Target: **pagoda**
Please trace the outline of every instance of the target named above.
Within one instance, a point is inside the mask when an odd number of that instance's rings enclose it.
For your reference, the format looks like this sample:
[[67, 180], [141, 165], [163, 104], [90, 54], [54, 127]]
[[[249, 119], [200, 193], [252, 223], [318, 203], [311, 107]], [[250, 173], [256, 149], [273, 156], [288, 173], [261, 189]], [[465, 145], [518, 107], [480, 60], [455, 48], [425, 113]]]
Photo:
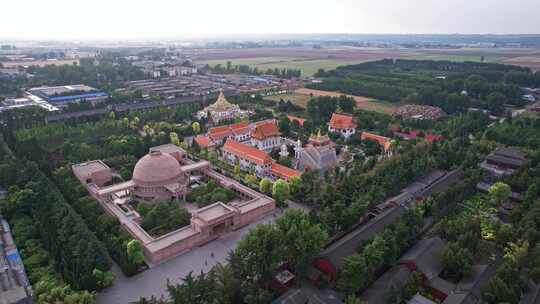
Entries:
[[230, 103], [225, 97], [222, 89], [220, 89], [218, 97], [216, 101], [212, 104], [206, 107], [201, 111], [198, 112], [199, 118], [205, 117], [211, 120], [215, 125], [225, 120], [233, 120], [242, 116], [243, 114], [238, 105]]

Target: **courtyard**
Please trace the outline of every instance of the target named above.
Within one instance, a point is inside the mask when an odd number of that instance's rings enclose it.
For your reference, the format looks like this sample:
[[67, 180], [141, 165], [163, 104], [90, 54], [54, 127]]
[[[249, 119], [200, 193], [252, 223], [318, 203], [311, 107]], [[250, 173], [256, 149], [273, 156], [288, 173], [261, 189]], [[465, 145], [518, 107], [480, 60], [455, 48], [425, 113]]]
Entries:
[[168, 279], [172, 283], [179, 283], [183, 277], [187, 276], [192, 270], [194, 275], [198, 275], [201, 271], [207, 272], [218, 263], [225, 263], [230, 251], [236, 248], [238, 241], [258, 224], [266, 224], [271, 223], [283, 213], [279, 209], [275, 209], [272, 213], [257, 221], [249, 225], [237, 230], [226, 234], [217, 239], [157, 265], [147, 270], [132, 277], [126, 277], [115, 263], [112, 270], [116, 275], [115, 284], [111, 287], [100, 292], [97, 297], [97, 304], [122, 303], [131, 303], [136, 301], [143, 297], [149, 298], [153, 295], [157, 297], [166, 294], [166, 285]]

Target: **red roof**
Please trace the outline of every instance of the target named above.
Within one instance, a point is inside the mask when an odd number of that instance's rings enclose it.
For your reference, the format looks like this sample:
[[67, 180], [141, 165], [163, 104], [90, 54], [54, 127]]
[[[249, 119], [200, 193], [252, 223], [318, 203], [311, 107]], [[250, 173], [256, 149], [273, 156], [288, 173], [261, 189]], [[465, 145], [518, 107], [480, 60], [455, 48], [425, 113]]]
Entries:
[[197, 135], [194, 139], [197, 144], [202, 148], [208, 148], [208, 147], [213, 145], [213, 143], [209, 136], [201, 135]]
[[300, 126], [303, 126], [305, 122], [305, 119], [290, 115], [287, 115], [287, 117], [290, 121], [292, 123], [293, 121], [297, 121]]
[[441, 140], [444, 138], [440, 135], [436, 134], [426, 134], [425, 137], [424, 137], [426, 141], [432, 142]]
[[423, 133], [422, 131], [415, 130], [411, 130], [409, 131], [394, 131], [394, 135], [395, 135], [399, 136], [405, 139], [411, 139], [422, 138], [429, 142], [432, 142], [441, 140], [444, 138], [440, 135], [436, 134]]
[[250, 132], [249, 131], [249, 126], [248, 122], [241, 122], [237, 123], [229, 125], [230, 129], [234, 135], [239, 134]]
[[361, 137], [362, 140], [371, 140], [375, 141], [385, 149], [383, 150], [387, 151], [391, 146], [391, 140], [390, 138], [375, 134], [367, 132], [362, 132]]
[[256, 124], [255, 129], [251, 132], [251, 137], [259, 140], [263, 140], [267, 138], [272, 137], [280, 136], [281, 134], [275, 122], [276, 121], [270, 120], [272, 121], [266, 121], [259, 123]]
[[244, 144], [238, 142], [232, 139], [228, 139], [223, 146], [223, 150], [235, 155], [240, 158], [246, 159], [250, 162], [255, 163], [259, 165], [272, 163], [272, 160], [269, 155], [265, 152], [251, 146]]
[[296, 176], [299, 177], [301, 176], [301, 172], [282, 165], [277, 163], [273, 163], [271, 167], [271, 173], [278, 177], [287, 181], [291, 178]]
[[335, 129], [348, 129], [354, 128], [358, 127], [353, 116], [346, 114], [333, 113], [331, 119], [329, 123], [330, 127], [334, 128]]
[[207, 131], [211, 139], [216, 140], [221, 140], [226, 137], [228, 136], [240, 134], [249, 132], [248, 122], [241, 122], [239, 123], [211, 128]]

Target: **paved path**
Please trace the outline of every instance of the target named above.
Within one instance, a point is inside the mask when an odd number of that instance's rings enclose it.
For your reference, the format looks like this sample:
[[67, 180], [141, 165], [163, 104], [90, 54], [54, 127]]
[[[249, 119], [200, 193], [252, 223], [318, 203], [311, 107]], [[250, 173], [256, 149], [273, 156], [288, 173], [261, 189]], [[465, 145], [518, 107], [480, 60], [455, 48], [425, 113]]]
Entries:
[[[143, 272], [132, 277], [127, 277], [121, 273], [120, 269], [115, 264], [112, 270], [116, 273], [116, 278], [114, 286], [98, 294], [97, 300], [97, 304], [124, 303], [136, 302], [141, 297], [146, 297], [166, 295], [166, 283], [168, 278], [172, 283], [177, 283], [191, 271], [195, 274], [199, 274], [201, 270], [205, 272], [209, 271], [211, 267], [219, 262], [225, 263], [229, 252], [235, 248], [238, 242], [247, 232], [258, 224], [263, 223], [270, 223], [274, 221], [274, 214], [270, 214], [257, 222], [227, 234], [222, 237], [203, 246], [192, 250]], [[276, 209], [276, 214], [279, 214], [279, 209]], [[214, 252], [214, 258], [210, 255]]]

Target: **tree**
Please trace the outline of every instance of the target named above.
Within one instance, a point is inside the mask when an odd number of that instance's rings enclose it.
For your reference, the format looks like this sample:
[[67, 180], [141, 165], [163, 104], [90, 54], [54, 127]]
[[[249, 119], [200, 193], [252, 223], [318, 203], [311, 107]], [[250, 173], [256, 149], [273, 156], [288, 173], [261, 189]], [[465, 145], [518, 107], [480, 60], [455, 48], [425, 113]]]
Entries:
[[127, 253], [129, 260], [133, 263], [137, 265], [140, 265], [144, 263], [144, 256], [141, 245], [140, 245], [139, 241], [132, 239], [127, 243]]
[[279, 203], [277, 204], [284, 203], [290, 196], [290, 192], [289, 185], [285, 180], [279, 179], [273, 184], [272, 189], [272, 197]]
[[244, 181], [247, 185], [252, 186], [257, 184], [257, 177], [255, 175], [251, 174], [246, 174], [244, 178]]
[[507, 283], [497, 276], [495, 276], [489, 283], [487, 287], [483, 290], [482, 297], [487, 300], [491, 303], [518, 303], [516, 301], [519, 297], [516, 298], [514, 293]]
[[266, 194], [270, 194], [271, 193], [273, 188], [272, 186], [272, 182], [271, 180], [267, 178], [262, 178], [259, 184], [259, 189], [262, 193]]
[[498, 92], [493, 92], [488, 95], [487, 100], [487, 108], [491, 111], [496, 114], [502, 114], [504, 111], [504, 104], [507, 103], [507, 98], [502, 94]]
[[337, 285], [338, 288], [348, 293], [352, 293], [364, 287], [368, 284], [369, 280], [369, 273], [373, 270], [370, 269], [366, 260], [362, 255], [358, 254], [354, 254], [344, 258], [342, 271], [339, 274]]
[[243, 238], [242, 238], [234, 252], [234, 257], [231, 262], [234, 269], [239, 273], [236, 275], [246, 282], [259, 283], [267, 283], [271, 277], [273, 272], [281, 262], [281, 258], [283, 249], [281, 240], [281, 236], [275, 226], [266, 224], [259, 224], [253, 229]]
[[113, 283], [115, 278], [115, 274], [109, 271], [104, 272], [98, 269], [93, 269], [93, 274], [96, 279], [99, 288], [106, 288], [112, 286]]
[[290, 193], [292, 196], [296, 195], [300, 190], [302, 181], [301, 178], [302, 177], [294, 176], [289, 179], [289, 185]]
[[170, 132], [169, 135], [170, 139], [170, 143], [177, 146], [180, 146], [180, 142], [181, 143], [177, 133], [173, 132]]
[[215, 163], [216, 162], [218, 157], [216, 152], [215, 151], [211, 151], [209, 152], [208, 153], [208, 160], [213, 163]]
[[279, 129], [285, 137], [290, 135], [291, 124], [290, 126], [290, 121], [287, 116], [282, 116], [278, 121], [278, 125]]
[[353, 113], [355, 108], [356, 108], [356, 101], [351, 97], [349, 97], [345, 95], [340, 95], [338, 101], [339, 108], [341, 108], [344, 112], [349, 113]]
[[191, 126], [194, 133], [195, 134], [199, 134], [201, 131], [201, 127], [199, 122], [193, 122]]
[[303, 273], [308, 265], [311, 258], [320, 252], [328, 236], [326, 232], [322, 229], [320, 225], [313, 224], [305, 214], [301, 210], [295, 209], [287, 209], [283, 215], [276, 222], [277, 229], [282, 239], [282, 245], [285, 251], [284, 252], [283, 260], [287, 262], [290, 267], [298, 274]]
[[502, 182], [497, 182], [490, 187], [488, 191], [491, 199], [498, 206], [509, 198], [512, 192], [510, 186]]
[[286, 156], [280, 156], [278, 161], [279, 163], [280, 164], [287, 167], [292, 167], [292, 159], [290, 157]]
[[240, 283], [234, 276], [232, 268], [230, 264], [225, 264], [217, 263], [212, 269], [209, 274], [210, 277], [213, 282], [213, 288], [217, 298], [221, 304], [232, 304], [237, 303], [236, 299], [238, 290], [240, 289]]
[[446, 271], [451, 275], [460, 278], [458, 277], [469, 275], [472, 269], [473, 257], [471, 252], [466, 248], [462, 248], [460, 244], [456, 242], [450, 242], [443, 256], [442, 261]]

